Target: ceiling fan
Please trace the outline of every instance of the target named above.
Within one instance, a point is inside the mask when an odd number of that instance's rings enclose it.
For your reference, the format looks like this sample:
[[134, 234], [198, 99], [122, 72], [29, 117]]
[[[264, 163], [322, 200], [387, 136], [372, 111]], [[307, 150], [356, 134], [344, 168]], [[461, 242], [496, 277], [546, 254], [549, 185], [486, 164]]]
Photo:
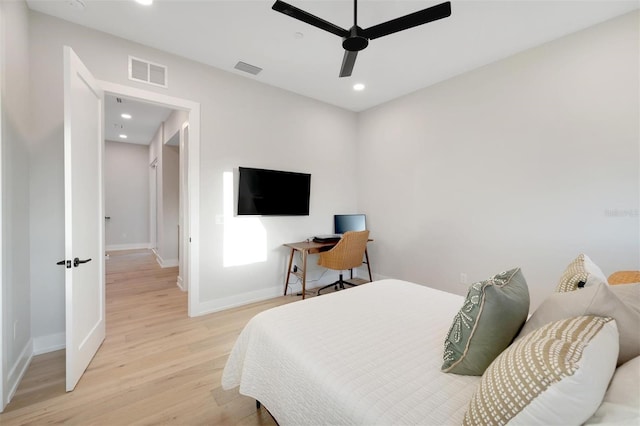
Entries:
[[451, 5], [449, 1], [364, 29], [357, 25], [357, 0], [354, 0], [354, 24], [348, 31], [342, 28], [282, 1], [276, 0], [272, 9], [343, 38], [342, 45], [345, 51], [339, 77], [346, 77], [351, 76], [358, 52], [366, 48], [371, 40], [447, 17], [451, 16]]

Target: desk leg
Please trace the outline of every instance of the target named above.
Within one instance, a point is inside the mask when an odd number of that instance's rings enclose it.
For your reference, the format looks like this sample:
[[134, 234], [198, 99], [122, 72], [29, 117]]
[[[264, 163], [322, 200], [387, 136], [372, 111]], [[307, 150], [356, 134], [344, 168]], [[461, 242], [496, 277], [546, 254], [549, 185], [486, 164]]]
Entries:
[[302, 269], [303, 267], [302, 274], [302, 299], [305, 299], [306, 291], [306, 281], [307, 261], [307, 250], [303, 250], [302, 253], [302, 260], [303, 264]]
[[284, 295], [286, 296], [288, 288], [293, 261], [294, 257], [295, 249], [292, 249], [291, 251], [286, 278], [285, 284]]
[[367, 265], [369, 277], [370, 278], [370, 282], [372, 282], [372, 277], [370, 265], [368, 254], [368, 252], [366, 248], [365, 250], [365, 257]]

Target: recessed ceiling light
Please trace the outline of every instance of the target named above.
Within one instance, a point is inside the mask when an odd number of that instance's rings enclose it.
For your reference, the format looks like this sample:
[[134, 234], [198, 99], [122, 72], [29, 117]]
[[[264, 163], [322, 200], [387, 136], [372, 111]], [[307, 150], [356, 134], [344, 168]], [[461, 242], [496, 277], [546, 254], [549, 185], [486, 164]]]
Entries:
[[147, 6], [152, 4], [153, 2], [153, 0], [134, 0], [139, 4]]
[[127, 139], [127, 135], [125, 134], [120, 134], [119, 137], [123, 139]]
[[354, 84], [353, 89], [353, 90], [357, 91], [361, 91], [365, 89], [365, 85], [361, 83], [356, 83], [358, 84]]
[[133, 117], [130, 114], [124, 113], [120, 115], [122, 116], [121, 117], [124, 119], [130, 119]]

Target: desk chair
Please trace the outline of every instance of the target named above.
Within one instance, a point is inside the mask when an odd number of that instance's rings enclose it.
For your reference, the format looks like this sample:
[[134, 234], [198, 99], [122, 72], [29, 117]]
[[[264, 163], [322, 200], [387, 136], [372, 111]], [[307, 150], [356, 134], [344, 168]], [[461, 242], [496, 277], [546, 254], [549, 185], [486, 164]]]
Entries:
[[608, 278], [608, 282], [610, 285], [625, 284], [640, 282], [640, 271], [628, 270], [630, 271], [618, 271], [612, 274]]
[[363, 258], [367, 245], [369, 234], [369, 230], [363, 231], [351, 231], [345, 232], [339, 242], [331, 249], [325, 252], [320, 252], [318, 263], [321, 266], [334, 270], [340, 271], [339, 280], [318, 290], [316, 294], [320, 295], [320, 291], [333, 286], [336, 290], [345, 288], [344, 285], [356, 286], [343, 280], [343, 271], [351, 269], [360, 266], [363, 262]]

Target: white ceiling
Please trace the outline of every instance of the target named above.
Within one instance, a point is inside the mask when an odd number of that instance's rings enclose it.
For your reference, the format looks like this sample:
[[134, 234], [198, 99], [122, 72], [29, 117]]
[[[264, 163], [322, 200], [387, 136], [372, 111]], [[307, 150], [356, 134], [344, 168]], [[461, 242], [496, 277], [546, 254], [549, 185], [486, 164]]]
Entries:
[[[158, 129], [161, 123], [165, 121], [171, 113], [171, 109], [158, 106], [153, 104], [145, 103], [111, 95], [105, 95], [105, 140], [148, 145]], [[131, 115], [131, 119], [125, 119], [120, 116], [124, 113]], [[126, 140], [120, 137], [121, 133], [127, 135]], [[119, 98], [121, 102], [117, 102]]]
[[[338, 78], [343, 52], [340, 38], [271, 10], [273, 0], [157, 0], [149, 7], [139, 5], [132, 0], [120, 1], [81, 0], [87, 5], [82, 9], [70, 6], [78, 0], [27, 0], [32, 9], [166, 51], [278, 87], [355, 111], [360, 111], [481, 66], [639, 8], [639, 0], [453, 0], [451, 17], [374, 40], [358, 56], [352, 77]], [[437, 4], [443, 0], [361, 0], [358, 4], [358, 25], [364, 28]], [[347, 29], [353, 24], [353, 4], [351, 0], [288, 0], [290, 4]], [[239, 60], [265, 69], [255, 77], [232, 68]], [[367, 85], [363, 92], [352, 91], [352, 85], [357, 82]], [[296, 31], [304, 34], [302, 38], [295, 38]]]

